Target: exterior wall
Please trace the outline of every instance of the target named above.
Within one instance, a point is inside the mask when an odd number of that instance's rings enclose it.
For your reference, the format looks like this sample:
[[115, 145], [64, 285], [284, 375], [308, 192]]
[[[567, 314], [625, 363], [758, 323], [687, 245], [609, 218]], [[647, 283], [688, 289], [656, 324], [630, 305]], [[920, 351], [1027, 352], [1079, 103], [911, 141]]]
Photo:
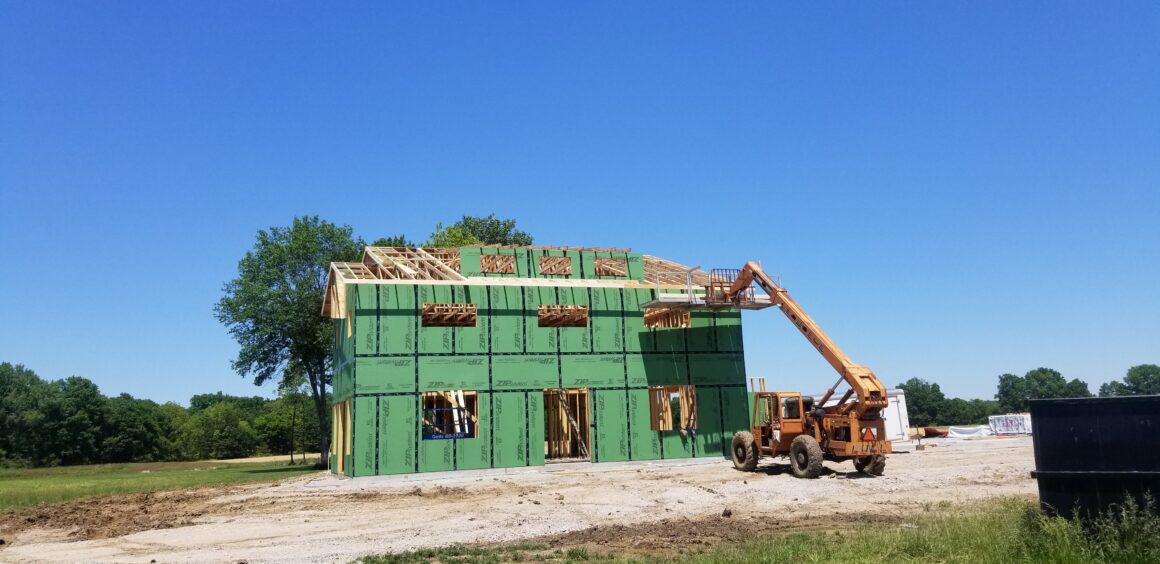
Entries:
[[[353, 318], [336, 321], [334, 400], [337, 406], [349, 401], [351, 456], [344, 455], [343, 473], [350, 476], [538, 465], [544, 464], [544, 388], [588, 388], [591, 397], [592, 459], [596, 462], [728, 455], [733, 432], [749, 428], [740, 311], [696, 312], [688, 329], [648, 329], [639, 305], [653, 298], [654, 290], [602, 288], [402, 285], [348, 285], [348, 306]], [[469, 439], [422, 440], [419, 426], [420, 393], [446, 390], [478, 391], [479, 399], [477, 436]], [[648, 386], [696, 384], [699, 426], [694, 436], [650, 429]], [[474, 327], [421, 327], [420, 307], [426, 303], [477, 303], [479, 319]], [[537, 310], [539, 304], [580, 304], [589, 306], [589, 325], [582, 328], [539, 328]], [[516, 250], [525, 266], [524, 277], [537, 272], [535, 254], [564, 252]], [[461, 270], [471, 276], [479, 261], [464, 253]], [[584, 274], [586, 253], [574, 253], [574, 273]], [[346, 452], [337, 443], [334, 452]]]

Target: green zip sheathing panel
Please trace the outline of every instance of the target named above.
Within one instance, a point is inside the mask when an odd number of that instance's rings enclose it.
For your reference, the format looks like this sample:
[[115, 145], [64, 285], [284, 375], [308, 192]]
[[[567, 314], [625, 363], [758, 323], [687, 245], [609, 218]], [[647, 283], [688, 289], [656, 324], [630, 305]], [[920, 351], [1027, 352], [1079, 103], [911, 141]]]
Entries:
[[524, 325], [526, 318], [523, 313], [523, 289], [518, 287], [508, 287], [492, 286], [488, 288], [490, 307], [488, 311], [491, 318], [491, 350], [492, 354], [503, 353], [524, 353]]
[[579, 251], [578, 256], [581, 269], [578, 273], [578, 277], [587, 279], [596, 278], [594, 270], [594, 261], [595, 253], [591, 251]]
[[750, 422], [752, 403], [749, 393], [744, 385], [720, 388], [721, 402], [721, 407], [724, 423], [724, 456], [730, 456], [729, 442], [736, 431], [747, 431], [751, 429]]
[[539, 327], [539, 305], [557, 305], [556, 288], [546, 287], [522, 287], [523, 292], [525, 335], [525, 353], [558, 353], [558, 328]]
[[460, 265], [459, 270], [460, 274], [466, 277], [479, 276], [482, 274], [480, 261], [481, 249], [479, 248], [464, 247], [460, 249]]
[[517, 271], [516, 276], [530, 278], [535, 276], [535, 273], [538, 269], [538, 265], [531, 264], [530, 257], [530, 251], [523, 249], [515, 249], [513, 254], [516, 256], [516, 267]]
[[743, 352], [741, 315], [740, 311], [722, 311], [716, 313], [715, 323], [716, 331], [717, 350], [720, 352]]
[[636, 460], [654, 460], [661, 459], [660, 433], [651, 429], [651, 419], [648, 389], [628, 389], [629, 409], [629, 421], [631, 445], [631, 459]]
[[693, 452], [693, 439], [687, 435], [683, 435], [677, 430], [671, 431], [660, 431], [663, 459], [668, 459], [689, 458], [694, 456]]
[[652, 330], [645, 327], [642, 306], [654, 298], [655, 294], [654, 290], [638, 289], [625, 289], [622, 291], [625, 323], [625, 344], [627, 352], [655, 352], [656, 348]]
[[[695, 437], [697, 456], [719, 456], [722, 452], [723, 423], [722, 419], [720, 389], [711, 387], [696, 387], [697, 403], [697, 427]], [[733, 433], [729, 433], [730, 439]]]
[[745, 372], [743, 355], [739, 353], [706, 353], [704, 354], [689, 354], [689, 360], [692, 384], [733, 384], [745, 381]]
[[[453, 327], [425, 327], [420, 324], [418, 331], [418, 353], [423, 354], [453, 354]], [[420, 306], [427, 304], [448, 304], [453, 303], [452, 286], [436, 286], [422, 285], [418, 287], [419, 301]]]
[[529, 465], [545, 465], [545, 418], [543, 393], [538, 391], [528, 392], [528, 422], [529, 450], [528, 461]]
[[419, 391], [464, 390], [488, 390], [488, 358], [484, 356], [420, 356], [418, 365], [419, 381]]
[[541, 355], [508, 355], [502, 356], [492, 355], [491, 360], [492, 390], [527, 389], [540, 389], [560, 387], [560, 358], [556, 355], [539, 354]]
[[348, 477], [376, 475], [376, 459], [377, 419], [376, 415], [378, 411], [377, 398], [373, 397], [360, 397], [356, 396], [353, 401], [352, 422], [353, 431], [352, 438], [352, 464], [349, 468]]
[[413, 473], [416, 469], [416, 439], [418, 431], [417, 417], [418, 397], [413, 395], [405, 396], [384, 396], [377, 398], [379, 402], [379, 417], [378, 474], [388, 474]]
[[595, 462], [601, 462], [624, 461], [629, 459], [628, 410], [625, 390], [598, 390], [590, 393], [594, 396], [592, 417], [596, 423], [595, 430]]
[[624, 309], [621, 300], [621, 289], [590, 288], [590, 300], [589, 323], [592, 335], [592, 351], [598, 353], [624, 352]]
[[486, 354], [489, 350], [488, 338], [490, 327], [490, 316], [487, 305], [487, 288], [479, 286], [453, 286], [453, 298], [455, 303], [476, 305], [478, 313], [475, 327], [454, 327], [454, 336], [453, 347], [456, 354]]
[[643, 256], [638, 253], [626, 253], [626, 257], [628, 270], [628, 277], [633, 280], [644, 281], [645, 276], [644, 271], [644, 263]]
[[714, 320], [714, 313], [707, 311], [695, 311], [690, 313], [690, 327], [682, 330], [685, 334], [688, 352], [716, 352], [716, 340]]
[[447, 471], [454, 470], [455, 440], [424, 440], [420, 437], [419, 446], [419, 472]]
[[355, 285], [356, 293], [355, 305], [353, 309], [355, 317], [354, 322], [355, 354], [378, 354], [378, 349], [377, 339], [378, 335], [377, 327], [378, 321], [378, 294], [376, 286], [368, 285]]
[[491, 468], [491, 408], [490, 393], [480, 393], [478, 397], [478, 408], [476, 430], [476, 436], [472, 438], [460, 439], [455, 440], [456, 460], [456, 470]]
[[416, 329], [419, 322], [415, 288], [411, 286], [387, 285], [376, 285], [378, 292], [379, 315], [378, 320], [378, 354], [411, 354], [415, 352]]
[[586, 355], [564, 355], [560, 356], [561, 378], [561, 387], [568, 388], [619, 387], [624, 387], [625, 377], [625, 360], [623, 354], [607, 355]]
[[[559, 350], [563, 353], [592, 353], [591, 336], [592, 326], [590, 322], [584, 327], [559, 327]], [[589, 302], [588, 288], [557, 288], [557, 303], [563, 305], [575, 305], [589, 307], [589, 321], [591, 321], [591, 310]]]
[[[528, 433], [528, 424], [530, 420], [528, 406], [531, 394], [527, 392], [494, 392], [491, 396], [493, 410], [492, 414], [492, 466], [498, 468], [527, 466], [529, 438]], [[539, 427], [543, 426], [542, 413], [536, 420]], [[539, 450], [543, 450], [542, 445]]]
[[689, 384], [689, 375], [686, 354], [666, 354], [650, 353], [652, 354], [626, 355], [628, 387], [671, 385]]
[[652, 329], [653, 337], [655, 341], [656, 352], [663, 353], [671, 353], [684, 352], [686, 350], [685, 338], [687, 333], [686, 329], [671, 328], [673, 329]]
[[369, 394], [407, 392], [416, 392], [415, 367], [415, 357], [361, 357], [356, 360], [357, 379], [355, 392], [359, 394]]

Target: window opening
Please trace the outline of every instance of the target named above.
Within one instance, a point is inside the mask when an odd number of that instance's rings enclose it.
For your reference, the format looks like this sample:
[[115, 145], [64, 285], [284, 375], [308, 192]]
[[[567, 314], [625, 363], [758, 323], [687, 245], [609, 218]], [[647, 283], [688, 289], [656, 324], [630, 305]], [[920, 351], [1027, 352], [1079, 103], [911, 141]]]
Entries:
[[538, 306], [538, 323], [540, 327], [588, 327], [588, 306], [578, 305], [555, 305], [548, 304]]
[[627, 264], [626, 259], [620, 258], [602, 258], [598, 257], [594, 259], [594, 271], [597, 276], [610, 276], [627, 277]]
[[572, 258], [565, 256], [541, 256], [539, 259], [539, 266], [540, 274], [545, 275], [572, 275]]
[[485, 273], [515, 273], [515, 255], [480, 255], [480, 261], [481, 271]]
[[649, 387], [651, 424], [652, 431], [666, 431], [679, 430], [682, 435], [695, 433], [697, 426], [697, 418], [695, 386], [690, 385]]
[[422, 439], [427, 440], [440, 440], [473, 438], [477, 437], [478, 411], [478, 391], [445, 391], [425, 392], [422, 396]]
[[427, 327], [473, 327], [477, 325], [478, 308], [477, 304], [423, 304], [422, 311], [422, 326]]
[[691, 324], [691, 313], [687, 310], [682, 310], [673, 308], [659, 307], [659, 308], [647, 308], [644, 313], [644, 321], [647, 328], [689, 328]]

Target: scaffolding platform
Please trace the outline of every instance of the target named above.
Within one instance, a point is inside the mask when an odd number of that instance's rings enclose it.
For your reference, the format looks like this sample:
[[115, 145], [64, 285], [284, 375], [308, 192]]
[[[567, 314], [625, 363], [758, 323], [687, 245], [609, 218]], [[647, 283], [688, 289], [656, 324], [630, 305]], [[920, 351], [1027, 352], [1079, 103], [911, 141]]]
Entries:
[[666, 308], [671, 309], [706, 309], [713, 310], [728, 309], [759, 310], [774, 306], [769, 296], [764, 294], [753, 295], [751, 300], [746, 300], [739, 303], [727, 302], [707, 302], [704, 295], [698, 294], [684, 294], [672, 293], [670, 294], [658, 294], [657, 298], [640, 305], [642, 309]]

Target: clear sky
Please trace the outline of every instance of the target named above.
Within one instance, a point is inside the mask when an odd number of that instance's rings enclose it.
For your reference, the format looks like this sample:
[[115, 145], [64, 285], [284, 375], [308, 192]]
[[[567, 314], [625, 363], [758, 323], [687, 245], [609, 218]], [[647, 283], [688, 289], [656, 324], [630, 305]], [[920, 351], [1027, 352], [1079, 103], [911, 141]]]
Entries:
[[[892, 386], [914, 376], [938, 382], [950, 396], [992, 397], [998, 374], [1048, 366], [1097, 386], [1138, 363], [1160, 363], [1160, 6], [1155, 2], [944, 2], [811, 4], [806, 11], [770, 3], [577, 3], [423, 2], [411, 7], [375, 2], [349, 7], [268, 2], [0, 2], [0, 360], [24, 364], [46, 378], [86, 375], [107, 393], [186, 402], [194, 392], [265, 393], [229, 370], [236, 346], [211, 311], [259, 228], [287, 224], [298, 214], [318, 214], [369, 239], [400, 232], [419, 240], [465, 213], [513, 217], [542, 244], [621, 246], [702, 267], [736, 267], [759, 258], [845, 350]], [[833, 380], [832, 371], [777, 312], [745, 314], [746, 366], [775, 388], [818, 392]]]

